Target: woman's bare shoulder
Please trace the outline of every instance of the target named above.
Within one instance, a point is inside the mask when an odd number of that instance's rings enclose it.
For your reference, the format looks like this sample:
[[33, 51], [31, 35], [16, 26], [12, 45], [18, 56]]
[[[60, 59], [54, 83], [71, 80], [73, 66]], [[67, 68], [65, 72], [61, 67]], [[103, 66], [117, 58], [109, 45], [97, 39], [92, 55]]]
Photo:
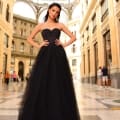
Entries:
[[60, 22], [57, 24], [61, 27], [65, 26], [64, 23]]
[[59, 25], [61, 29], [62, 30], [66, 29], [66, 25], [63, 23], [59, 23]]
[[44, 26], [44, 23], [38, 23], [37, 26], [40, 27]]

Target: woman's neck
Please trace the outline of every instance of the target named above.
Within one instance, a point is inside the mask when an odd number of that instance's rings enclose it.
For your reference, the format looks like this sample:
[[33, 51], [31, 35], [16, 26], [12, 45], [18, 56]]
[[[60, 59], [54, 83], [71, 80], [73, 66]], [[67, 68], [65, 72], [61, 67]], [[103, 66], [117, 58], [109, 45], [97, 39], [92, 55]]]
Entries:
[[50, 20], [49, 16], [46, 22], [51, 23], [55, 23], [55, 20], [51, 19]]

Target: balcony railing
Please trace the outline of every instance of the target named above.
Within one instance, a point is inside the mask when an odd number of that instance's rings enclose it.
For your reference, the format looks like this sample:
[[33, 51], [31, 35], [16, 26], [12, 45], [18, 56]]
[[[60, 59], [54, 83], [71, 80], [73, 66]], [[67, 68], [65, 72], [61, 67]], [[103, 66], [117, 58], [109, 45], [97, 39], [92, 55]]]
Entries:
[[29, 58], [35, 58], [37, 56], [35, 54], [31, 54], [23, 51], [17, 51], [15, 50], [11, 52], [12, 56], [17, 56]]
[[21, 38], [26, 40], [27, 38], [27, 36], [14, 33], [13, 36], [13, 37], [18, 38], [20, 38], [21, 40]]

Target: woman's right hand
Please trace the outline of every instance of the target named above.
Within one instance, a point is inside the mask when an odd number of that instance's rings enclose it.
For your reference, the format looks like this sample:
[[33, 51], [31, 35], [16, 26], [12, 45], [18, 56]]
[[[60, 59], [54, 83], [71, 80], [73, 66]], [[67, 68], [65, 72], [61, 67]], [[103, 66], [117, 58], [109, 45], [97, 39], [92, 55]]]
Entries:
[[43, 40], [41, 44], [40, 43], [40, 48], [44, 46], [48, 46], [49, 44], [48, 40]]

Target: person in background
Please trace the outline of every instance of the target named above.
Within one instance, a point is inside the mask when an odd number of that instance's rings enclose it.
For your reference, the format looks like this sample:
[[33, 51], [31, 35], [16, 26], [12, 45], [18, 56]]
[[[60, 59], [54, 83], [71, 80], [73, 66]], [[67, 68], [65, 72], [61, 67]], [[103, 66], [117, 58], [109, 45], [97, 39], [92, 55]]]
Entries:
[[7, 70], [4, 77], [5, 79], [5, 84], [8, 86], [10, 78], [10, 74]]
[[16, 71], [13, 71], [12, 78], [13, 78], [13, 82], [19, 82], [18, 79], [18, 75], [17, 77]]
[[103, 66], [102, 71], [102, 80], [103, 86], [108, 86], [108, 68], [105, 66]]
[[30, 74], [28, 72], [26, 75], [26, 81], [30, 80], [29, 79]]
[[2, 87], [3, 79], [3, 74], [4, 73], [0, 72], [0, 87]]
[[98, 84], [98, 85], [102, 85], [102, 67], [100, 65], [97, 72]]

